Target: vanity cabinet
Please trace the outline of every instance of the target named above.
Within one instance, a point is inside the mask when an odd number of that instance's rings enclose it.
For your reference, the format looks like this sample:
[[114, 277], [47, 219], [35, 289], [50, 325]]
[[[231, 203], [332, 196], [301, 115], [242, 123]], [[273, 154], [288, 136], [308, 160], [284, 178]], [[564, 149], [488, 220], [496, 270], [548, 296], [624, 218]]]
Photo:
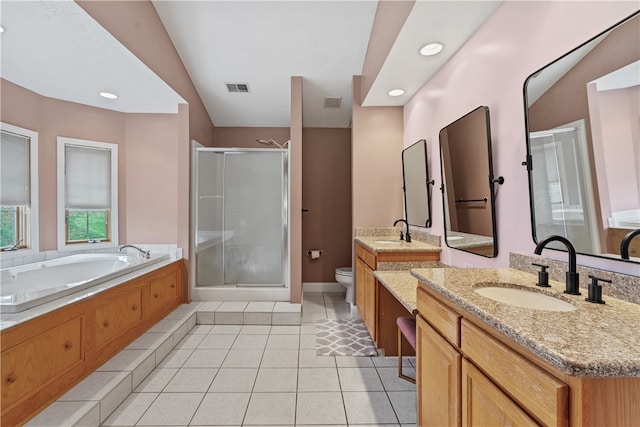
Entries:
[[562, 371], [428, 286], [421, 284], [417, 291], [417, 368], [418, 424], [422, 426], [499, 426], [510, 425], [525, 426], [532, 425], [555, 426], [637, 426], [640, 416], [640, 377], [577, 377]]
[[[384, 349], [387, 356], [393, 356], [398, 354], [397, 330], [396, 321], [397, 317], [412, 315], [376, 279], [374, 273], [380, 263], [423, 261], [439, 261], [439, 252], [424, 250], [387, 250], [373, 251], [359, 243], [355, 243], [355, 286], [356, 304], [359, 313], [372, 339], [378, 348]], [[407, 355], [411, 354], [408, 350]]]
[[417, 362], [418, 416], [421, 426], [464, 426], [511, 425], [526, 426], [530, 425], [569, 426], [569, 386], [564, 383], [480, 328], [463, 315], [419, 287], [418, 292], [417, 351]]
[[[1, 336], [1, 393], [2, 401], [0, 425], [13, 426], [23, 424], [121, 350], [178, 306], [183, 300], [182, 259], [114, 287], [2, 331]], [[158, 294], [158, 298], [153, 298], [154, 293]]]

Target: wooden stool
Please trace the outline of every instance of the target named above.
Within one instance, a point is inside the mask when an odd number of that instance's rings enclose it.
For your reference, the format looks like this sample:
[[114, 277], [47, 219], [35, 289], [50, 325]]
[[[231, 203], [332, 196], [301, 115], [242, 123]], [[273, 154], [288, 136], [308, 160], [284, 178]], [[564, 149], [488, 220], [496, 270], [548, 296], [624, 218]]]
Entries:
[[398, 317], [396, 322], [398, 327], [398, 376], [415, 384], [416, 380], [402, 373], [402, 367], [403, 363], [402, 358], [402, 337], [403, 334], [415, 351], [416, 345], [416, 322], [414, 317]]

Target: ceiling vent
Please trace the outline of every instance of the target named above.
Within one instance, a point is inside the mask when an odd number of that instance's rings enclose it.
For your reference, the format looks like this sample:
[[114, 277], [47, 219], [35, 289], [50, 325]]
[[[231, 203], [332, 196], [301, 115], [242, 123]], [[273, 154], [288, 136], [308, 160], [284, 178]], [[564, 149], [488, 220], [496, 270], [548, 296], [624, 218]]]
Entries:
[[340, 96], [325, 96], [323, 102], [323, 108], [340, 108], [341, 106], [342, 97]]
[[248, 93], [250, 92], [248, 83], [225, 83], [229, 93]]

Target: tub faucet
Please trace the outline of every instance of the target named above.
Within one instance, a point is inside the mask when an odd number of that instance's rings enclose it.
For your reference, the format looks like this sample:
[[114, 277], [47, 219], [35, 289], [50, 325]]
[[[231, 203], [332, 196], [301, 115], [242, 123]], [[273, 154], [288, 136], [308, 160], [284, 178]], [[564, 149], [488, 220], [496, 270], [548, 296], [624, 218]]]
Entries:
[[573, 295], [582, 295], [579, 291], [579, 274], [577, 273], [576, 250], [572, 243], [564, 237], [556, 235], [552, 235], [539, 243], [536, 247], [534, 253], [540, 255], [544, 247], [549, 243], [555, 241], [563, 243], [567, 249], [569, 257], [569, 263], [568, 270], [566, 273], [566, 288], [565, 293]]
[[411, 236], [409, 230], [409, 226], [408, 222], [404, 219], [399, 219], [394, 222], [393, 226], [395, 226], [400, 222], [404, 222], [406, 226], [406, 238], [403, 238], [402, 230], [400, 236], [400, 240], [406, 240], [407, 244], [411, 242]]
[[2, 251], [14, 251], [18, 250], [19, 245], [23, 242], [23, 239], [21, 239], [14, 244], [14, 245], [3, 248]]
[[640, 229], [636, 229], [636, 230], [630, 232], [623, 238], [621, 242], [620, 249], [621, 258], [624, 259], [629, 260], [629, 248], [631, 240], [636, 236], [640, 235]]
[[145, 258], [150, 258], [150, 252], [149, 250], [145, 251], [138, 247], [134, 245], [130, 245], [129, 244], [121, 246], [120, 245], [118, 252], [120, 252], [124, 249], [129, 247], [132, 248], [133, 248], [140, 252], [141, 255]]

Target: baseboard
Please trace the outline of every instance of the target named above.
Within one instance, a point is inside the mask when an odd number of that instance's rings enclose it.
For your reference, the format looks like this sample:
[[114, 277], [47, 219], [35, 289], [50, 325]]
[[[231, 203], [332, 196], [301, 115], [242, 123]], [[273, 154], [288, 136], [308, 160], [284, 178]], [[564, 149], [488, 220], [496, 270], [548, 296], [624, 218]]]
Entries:
[[346, 288], [337, 282], [303, 282], [303, 292], [345, 292]]

